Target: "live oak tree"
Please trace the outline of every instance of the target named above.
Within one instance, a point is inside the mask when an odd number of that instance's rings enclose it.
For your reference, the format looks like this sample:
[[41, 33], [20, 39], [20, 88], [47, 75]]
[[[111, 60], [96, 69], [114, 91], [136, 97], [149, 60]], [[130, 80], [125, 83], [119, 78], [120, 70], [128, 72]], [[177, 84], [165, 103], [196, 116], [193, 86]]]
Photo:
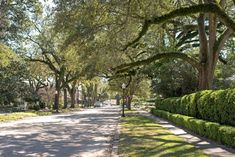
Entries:
[[[115, 62], [112, 56], [107, 55], [107, 51], [113, 48], [108, 49], [106, 41], [107, 41], [105, 31], [107, 29], [109, 21], [108, 16], [108, 6], [104, 3], [97, 1], [88, 2], [84, 1], [71, 1], [68, 3], [57, 0], [56, 3], [57, 12], [55, 16], [56, 21], [55, 24], [55, 28], [58, 32], [62, 32], [66, 38], [63, 49], [73, 49], [77, 54], [77, 56], [80, 56], [80, 60], [75, 63], [78, 68], [79, 66], [81, 71], [80, 78], [81, 79], [89, 81], [83, 84], [83, 96], [91, 98], [93, 103], [97, 97], [97, 83], [94, 83], [94, 77], [103, 75], [103, 73], [109, 69], [111, 63]], [[67, 85], [70, 94], [74, 91], [76, 79], [74, 82]], [[81, 80], [78, 81], [81, 82]]]
[[[90, 37], [86, 38], [82, 27], [81, 30], [70, 27], [70, 29], [63, 29], [63, 27], [58, 27], [56, 22], [54, 22], [54, 18], [50, 18], [45, 20], [44, 21], [44, 26], [43, 23], [35, 28], [39, 33], [35, 35], [29, 35], [25, 37], [27, 41], [34, 45], [34, 49], [31, 54], [33, 54], [27, 58], [31, 61], [38, 62], [46, 65], [53, 72], [55, 81], [55, 90], [56, 88], [55, 98], [54, 109], [58, 110], [59, 99], [61, 90], [65, 91], [64, 92], [64, 108], [68, 107], [67, 106], [67, 90], [70, 95], [71, 99], [71, 107], [75, 107], [75, 98], [77, 83], [81, 77], [85, 77], [89, 79], [97, 75], [96, 61], [97, 57], [92, 51], [94, 51], [96, 47], [92, 46], [92, 41]], [[87, 25], [84, 29], [90, 29], [91, 25]], [[77, 36], [74, 39], [74, 31]], [[66, 19], [63, 19], [63, 22], [66, 23]], [[83, 22], [79, 25], [83, 26]], [[88, 36], [90, 35], [88, 31]]]
[[[154, 25], [173, 23], [171, 22], [178, 17], [184, 17], [189, 16], [194, 19], [193, 24], [197, 23], [196, 31], [197, 31], [199, 43], [199, 55], [198, 59], [193, 58], [185, 53], [175, 51], [168, 53], [163, 52], [152, 56], [146, 59], [133, 62], [121, 65], [114, 68], [114, 71], [118, 72], [118, 73], [126, 71], [133, 67], [143, 65], [165, 57], [170, 58], [179, 58], [189, 63], [198, 71], [199, 75], [199, 89], [208, 89], [212, 87], [213, 80], [215, 67], [217, 63], [218, 59], [223, 60], [220, 56], [221, 50], [223, 49], [224, 45], [228, 38], [233, 36], [235, 31], [235, 24], [233, 20], [233, 14], [229, 14], [233, 12], [234, 7], [234, 3], [231, 1], [222, 0], [218, 3], [212, 0], [204, 1], [199, 1], [199, 4], [194, 3], [189, 5], [188, 7], [181, 7], [159, 16], [152, 15], [152, 17], [147, 18], [143, 18], [142, 26], [136, 38], [124, 46], [123, 51], [126, 51], [130, 47], [143, 42], [141, 39], [149, 35], [148, 31], [152, 30]], [[190, 40], [194, 40], [195, 35]]]
[[17, 57], [14, 53], [15, 57], [10, 59], [8, 63], [3, 65], [4, 66], [0, 66], [0, 104], [3, 105], [10, 105], [11, 102], [15, 105], [19, 105], [17, 104], [21, 102], [19, 101], [25, 100], [25, 101], [38, 99], [37, 95], [35, 95], [35, 93], [31, 91], [31, 87], [26, 82], [26, 78], [27, 80], [30, 76], [29, 72], [27, 68], [27, 65], [23, 59], [18, 56]]
[[[54, 109], [58, 111], [59, 103], [59, 99], [61, 91], [61, 89], [66, 89], [66, 88], [71, 86], [67, 85], [71, 82], [76, 81], [80, 75], [79, 71], [73, 71], [73, 69], [68, 69], [70, 68], [68, 65], [69, 58], [66, 57], [64, 51], [62, 52], [57, 49], [59, 48], [55, 46], [56, 43], [53, 44], [48, 47], [44, 45], [38, 44], [37, 43], [38, 48], [37, 55], [29, 57], [29, 61], [38, 62], [39, 62], [46, 65], [50, 70], [53, 73], [55, 82], [55, 96]], [[72, 107], [74, 107], [74, 94], [75, 96], [74, 89], [75, 88], [73, 85], [72, 89], [73, 89], [72, 95], [71, 95], [73, 99]], [[64, 107], [67, 108], [67, 104], [66, 100], [68, 99], [65, 99]], [[47, 39], [43, 37], [44, 41]], [[37, 42], [33, 40], [33, 42], [39, 43]], [[40, 44], [43, 41], [39, 41]], [[66, 90], [64, 90], [64, 91], [66, 95]]]

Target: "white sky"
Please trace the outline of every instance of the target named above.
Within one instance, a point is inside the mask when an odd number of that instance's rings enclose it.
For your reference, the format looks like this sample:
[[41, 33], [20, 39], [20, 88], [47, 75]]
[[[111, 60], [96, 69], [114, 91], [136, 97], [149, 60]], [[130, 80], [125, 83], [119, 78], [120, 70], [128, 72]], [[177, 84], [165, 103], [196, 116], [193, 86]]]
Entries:
[[44, 7], [43, 13], [44, 12], [45, 12], [46, 7], [49, 7], [50, 9], [56, 6], [55, 5], [53, 2], [53, 0], [39, 0], [42, 4]]

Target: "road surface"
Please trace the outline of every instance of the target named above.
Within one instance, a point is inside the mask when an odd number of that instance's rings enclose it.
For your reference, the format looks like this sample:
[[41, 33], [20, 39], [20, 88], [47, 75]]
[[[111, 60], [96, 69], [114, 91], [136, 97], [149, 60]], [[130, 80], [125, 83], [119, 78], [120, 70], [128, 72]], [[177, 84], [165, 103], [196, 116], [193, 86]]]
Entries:
[[54, 115], [50, 116], [34, 117], [29, 118], [13, 122], [0, 123], [0, 157], [19, 157], [24, 156], [31, 157], [29, 156], [38, 157], [87, 157], [100, 157], [98, 156], [109, 157], [111, 152], [111, 140], [115, 131], [115, 128], [118, 120], [120, 108], [116, 106], [105, 107], [92, 109], [85, 109], [87, 110], [66, 114]]

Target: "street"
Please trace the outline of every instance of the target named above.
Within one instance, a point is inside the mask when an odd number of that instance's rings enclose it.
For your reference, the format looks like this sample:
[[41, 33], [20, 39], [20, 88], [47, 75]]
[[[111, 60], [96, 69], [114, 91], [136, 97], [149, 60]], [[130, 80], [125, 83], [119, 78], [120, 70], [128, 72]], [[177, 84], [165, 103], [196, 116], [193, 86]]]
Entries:
[[44, 157], [77, 157], [82, 156], [87, 157], [91, 156], [96, 157], [100, 156], [105, 157], [109, 157], [111, 152], [111, 140], [114, 134], [120, 112], [120, 108], [117, 106], [109, 106], [105, 107], [90, 109], [86, 109], [82, 111], [65, 114], [37, 117], [32, 117], [25, 119], [12, 122], [0, 123], [0, 157], [19, 157], [23, 156]]

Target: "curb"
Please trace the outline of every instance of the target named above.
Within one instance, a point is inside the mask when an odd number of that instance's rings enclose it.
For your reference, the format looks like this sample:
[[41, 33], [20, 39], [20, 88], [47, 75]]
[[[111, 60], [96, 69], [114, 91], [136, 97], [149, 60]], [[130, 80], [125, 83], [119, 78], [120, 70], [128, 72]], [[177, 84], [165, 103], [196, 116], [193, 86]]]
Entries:
[[121, 130], [120, 120], [121, 116], [120, 115], [117, 123], [117, 124], [115, 128], [115, 131], [112, 141], [111, 156], [112, 157], [119, 157], [118, 152], [118, 147], [120, 136], [120, 128]]

